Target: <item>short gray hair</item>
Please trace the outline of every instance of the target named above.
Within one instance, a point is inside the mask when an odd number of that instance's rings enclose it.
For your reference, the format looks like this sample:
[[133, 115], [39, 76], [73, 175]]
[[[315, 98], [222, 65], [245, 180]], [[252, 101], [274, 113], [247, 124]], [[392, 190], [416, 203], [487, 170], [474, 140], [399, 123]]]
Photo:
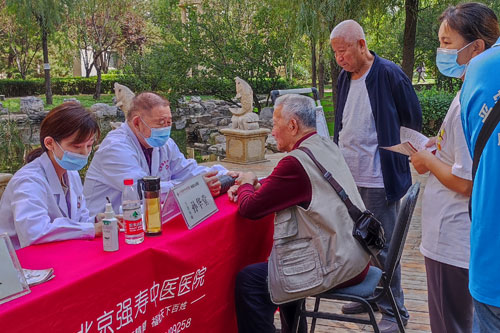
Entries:
[[311, 98], [306, 96], [295, 94], [286, 94], [278, 98], [275, 103], [275, 109], [282, 105], [282, 114], [289, 119], [294, 116], [300, 121], [303, 126], [310, 128], [316, 128], [316, 106], [314, 100]]
[[345, 20], [338, 24], [332, 31], [330, 36], [330, 40], [333, 40], [335, 38], [343, 38], [346, 42], [351, 43], [356, 42], [361, 39], [366, 41], [365, 35], [363, 29], [359, 23], [353, 20]]

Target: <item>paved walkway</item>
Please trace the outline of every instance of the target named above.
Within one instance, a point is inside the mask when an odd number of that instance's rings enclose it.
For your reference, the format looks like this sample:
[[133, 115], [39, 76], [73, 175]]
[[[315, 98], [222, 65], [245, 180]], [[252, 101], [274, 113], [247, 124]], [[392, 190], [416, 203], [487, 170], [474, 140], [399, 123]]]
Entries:
[[[420, 196], [414, 212], [402, 259], [402, 282], [405, 295], [405, 304], [410, 313], [410, 320], [406, 328], [406, 332], [411, 333], [417, 333], [430, 332], [427, 302], [427, 290], [425, 270], [423, 257], [419, 251], [419, 247], [421, 235], [421, 199], [427, 178], [427, 175], [421, 176], [412, 170], [413, 181], [420, 181], [422, 185], [420, 191]], [[211, 164], [220, 163], [230, 170], [245, 171], [252, 171], [259, 177], [264, 177], [268, 175], [277, 163], [285, 154], [276, 154], [266, 155], [268, 162], [250, 165], [240, 165], [231, 163], [217, 162], [204, 163]], [[371, 326], [362, 325], [350, 323], [332, 322], [320, 320], [317, 323], [316, 332], [320, 333], [333, 332], [373, 332]], [[325, 310], [330, 311], [339, 311], [342, 303], [324, 301]], [[276, 326], [279, 327], [279, 320], [276, 316]], [[377, 312], [377, 319], [381, 315]]]

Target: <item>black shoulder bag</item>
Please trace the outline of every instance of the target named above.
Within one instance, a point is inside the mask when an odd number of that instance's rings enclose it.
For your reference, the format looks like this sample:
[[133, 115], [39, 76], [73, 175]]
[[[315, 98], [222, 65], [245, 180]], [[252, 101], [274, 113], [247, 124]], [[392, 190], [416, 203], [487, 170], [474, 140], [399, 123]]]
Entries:
[[[475, 175], [477, 171], [478, 165], [480, 161], [481, 156], [485, 146], [490, 137], [500, 120], [500, 99], [490, 111], [478, 135], [474, 149], [473, 155], [472, 176], [472, 181], [474, 182]], [[471, 197], [469, 200], [469, 217], [472, 218]]]
[[337, 181], [333, 177], [317, 160], [309, 149], [305, 147], [298, 147], [298, 149], [304, 152], [309, 156], [319, 169], [323, 176], [333, 188], [345, 205], [351, 218], [354, 222], [352, 235], [373, 258], [378, 267], [382, 268], [382, 267], [377, 257], [377, 255], [384, 246], [386, 241], [385, 239], [384, 232], [381, 222], [377, 220], [373, 213], [368, 210], [362, 211], [356, 206], [352, 202], [347, 194]]

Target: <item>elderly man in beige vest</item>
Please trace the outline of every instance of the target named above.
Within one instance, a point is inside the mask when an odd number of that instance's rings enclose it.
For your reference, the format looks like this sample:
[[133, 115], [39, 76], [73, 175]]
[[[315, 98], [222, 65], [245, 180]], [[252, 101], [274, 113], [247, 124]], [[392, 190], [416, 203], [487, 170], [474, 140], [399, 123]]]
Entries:
[[[253, 173], [243, 173], [229, 192], [230, 199], [238, 202], [240, 214], [253, 220], [271, 213], [276, 213], [274, 224], [274, 245], [268, 263], [259, 263], [245, 267], [237, 276], [235, 298], [239, 332], [275, 332], [273, 315], [279, 305], [283, 332], [290, 331], [297, 307], [296, 301], [332, 288], [344, 287], [362, 282], [368, 270], [369, 257], [352, 235], [353, 223], [344, 204], [325, 179], [315, 164], [299, 147], [307, 147], [345, 190], [354, 204], [363, 210], [364, 205], [348, 167], [336, 144], [316, 134], [315, 103], [310, 97], [290, 94], [278, 98], [275, 104], [273, 133], [279, 150], [289, 152], [278, 164], [269, 177], [259, 181]], [[303, 321], [298, 330], [304, 332], [306, 328]]]

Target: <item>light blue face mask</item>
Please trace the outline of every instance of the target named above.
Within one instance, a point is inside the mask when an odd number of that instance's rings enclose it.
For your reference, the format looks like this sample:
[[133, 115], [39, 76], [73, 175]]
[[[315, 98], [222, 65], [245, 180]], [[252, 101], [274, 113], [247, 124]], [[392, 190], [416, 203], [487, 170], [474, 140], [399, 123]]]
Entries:
[[165, 145], [170, 136], [171, 132], [171, 126], [164, 127], [160, 128], [152, 128], [146, 124], [142, 118], [140, 118], [143, 123], [151, 130], [151, 136], [148, 138], [143, 137], [148, 144], [152, 147], [161, 147]]
[[459, 65], [457, 62], [458, 53], [459, 53], [474, 42], [470, 42], [470, 43], [458, 50], [454, 49], [438, 48], [436, 56], [436, 64], [440, 72], [444, 75], [449, 77], [460, 78], [464, 75], [468, 64]]
[[56, 141], [57, 144], [63, 152], [63, 156], [60, 160], [54, 153], [54, 157], [56, 161], [63, 169], [68, 170], [74, 170], [76, 171], [82, 169], [88, 162], [88, 155], [83, 155], [64, 150], [58, 142]]

